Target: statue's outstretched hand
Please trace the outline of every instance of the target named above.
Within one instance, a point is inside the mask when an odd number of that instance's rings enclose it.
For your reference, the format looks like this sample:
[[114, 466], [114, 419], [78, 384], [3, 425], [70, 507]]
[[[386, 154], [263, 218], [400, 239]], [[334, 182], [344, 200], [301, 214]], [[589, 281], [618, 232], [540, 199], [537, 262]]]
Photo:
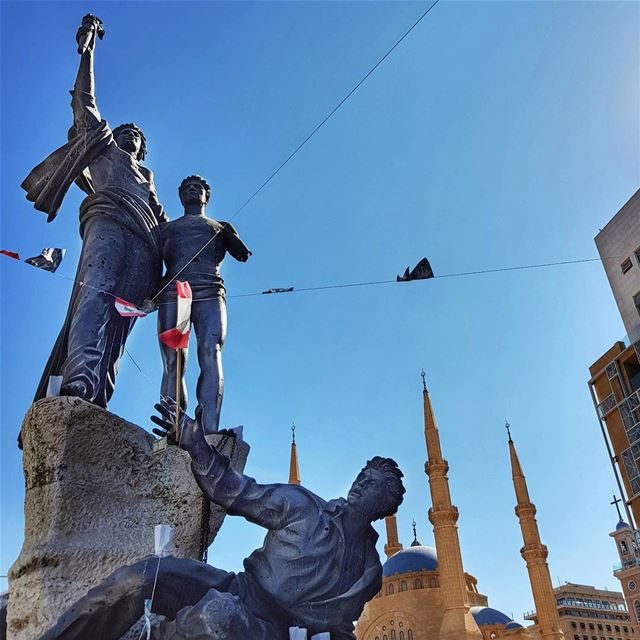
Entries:
[[104, 37], [104, 29], [102, 25], [102, 21], [96, 16], [92, 14], [88, 14], [83, 17], [82, 23], [76, 34], [76, 40], [78, 44], [78, 53], [82, 54], [88, 51], [92, 52], [94, 50], [97, 37], [101, 39]]
[[173, 398], [163, 397], [160, 403], [155, 404], [155, 408], [160, 415], [152, 415], [150, 420], [160, 427], [159, 429], [153, 429], [153, 432], [161, 437], [166, 437], [169, 443], [177, 445], [186, 451], [191, 452], [195, 446], [204, 440], [204, 432], [198, 420], [190, 418], [186, 413], [181, 412], [179, 418], [179, 434], [176, 434], [176, 422], [175, 418], [176, 408], [176, 403]]

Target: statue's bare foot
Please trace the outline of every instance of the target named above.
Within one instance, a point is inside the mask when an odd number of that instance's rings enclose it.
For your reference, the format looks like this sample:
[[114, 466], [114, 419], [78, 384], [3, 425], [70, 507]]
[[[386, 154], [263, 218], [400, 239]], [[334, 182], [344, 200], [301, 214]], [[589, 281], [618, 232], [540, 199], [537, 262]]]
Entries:
[[63, 384], [60, 390], [60, 396], [66, 396], [79, 397], [84, 399], [89, 400], [88, 395], [88, 390], [86, 385], [84, 382], [78, 381], [79, 382], [74, 382]]

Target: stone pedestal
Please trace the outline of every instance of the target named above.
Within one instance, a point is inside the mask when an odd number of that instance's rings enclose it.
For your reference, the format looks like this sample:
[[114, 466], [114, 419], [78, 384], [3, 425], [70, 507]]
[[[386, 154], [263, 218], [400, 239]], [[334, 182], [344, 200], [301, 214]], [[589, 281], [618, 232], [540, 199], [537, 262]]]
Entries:
[[[25, 537], [21, 553], [9, 571], [8, 637], [15, 640], [33, 640], [44, 632], [66, 608], [119, 567], [136, 561], [154, 552], [154, 528], [156, 524], [169, 524], [175, 527], [172, 555], [200, 559], [222, 524], [225, 510], [207, 502], [191, 474], [188, 454], [173, 446], [153, 453], [154, 437], [139, 427], [80, 399], [63, 397], [41, 400], [32, 406], [23, 423], [23, 463], [25, 479]], [[250, 448], [245, 443], [223, 436], [213, 436], [219, 439], [220, 450], [231, 457], [233, 468], [242, 471]]]

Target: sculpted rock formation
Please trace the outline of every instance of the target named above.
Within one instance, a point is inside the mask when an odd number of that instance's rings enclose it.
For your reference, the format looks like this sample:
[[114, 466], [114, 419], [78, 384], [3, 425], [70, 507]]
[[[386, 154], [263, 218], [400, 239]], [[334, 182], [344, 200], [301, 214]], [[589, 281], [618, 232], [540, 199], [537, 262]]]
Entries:
[[[176, 557], [200, 560], [221, 525], [226, 510], [205, 500], [191, 472], [188, 453], [172, 446], [153, 453], [155, 438], [143, 429], [81, 399], [63, 397], [42, 400], [33, 405], [25, 417], [22, 428], [24, 446], [23, 461], [26, 488], [25, 505], [25, 537], [22, 549], [9, 574], [9, 600], [7, 626], [10, 637], [16, 640], [29, 640], [39, 637], [67, 607], [119, 567], [150, 555], [154, 550], [154, 525], [169, 524], [176, 528], [171, 553]], [[232, 466], [240, 471], [244, 468], [249, 446], [225, 435], [216, 435], [217, 443], [232, 459]]]

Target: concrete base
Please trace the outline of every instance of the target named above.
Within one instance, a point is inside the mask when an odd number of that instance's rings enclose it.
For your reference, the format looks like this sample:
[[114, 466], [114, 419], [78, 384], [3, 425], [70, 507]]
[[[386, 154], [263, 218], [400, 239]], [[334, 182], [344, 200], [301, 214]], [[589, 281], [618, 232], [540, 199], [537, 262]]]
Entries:
[[[25, 486], [25, 537], [21, 553], [9, 571], [8, 637], [15, 640], [32, 640], [38, 637], [74, 602], [119, 567], [136, 561], [154, 552], [154, 528], [156, 524], [170, 524], [175, 527], [172, 555], [200, 559], [222, 524], [225, 510], [207, 502], [191, 474], [188, 454], [172, 446], [153, 453], [155, 438], [143, 429], [80, 399], [63, 397], [41, 400], [31, 407], [22, 425]], [[222, 436], [213, 436], [219, 440], [220, 450], [231, 456], [234, 469], [243, 471], [249, 449], [246, 443]]]

